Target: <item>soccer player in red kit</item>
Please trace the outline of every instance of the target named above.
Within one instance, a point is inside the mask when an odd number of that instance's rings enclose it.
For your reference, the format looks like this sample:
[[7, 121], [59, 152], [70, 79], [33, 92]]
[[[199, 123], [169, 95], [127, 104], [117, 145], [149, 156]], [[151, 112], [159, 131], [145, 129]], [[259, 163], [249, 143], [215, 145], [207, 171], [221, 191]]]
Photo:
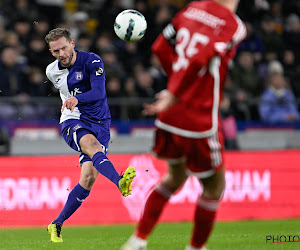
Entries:
[[224, 82], [230, 61], [234, 56], [237, 45], [243, 40], [246, 34], [245, 26], [235, 13], [238, 5], [239, 0], [213, 0], [209, 1], [193, 1], [175, 16], [171, 23], [166, 27], [153, 44], [152, 51], [159, 59], [163, 68], [168, 75], [167, 89], [157, 94], [157, 101], [151, 104], [146, 104], [143, 112], [147, 115], [158, 114], [155, 124], [157, 128], [154, 148], [154, 152], [158, 157], [168, 160], [169, 169], [167, 174], [152, 191], [147, 199], [144, 210], [134, 233], [121, 249], [127, 250], [132, 249], [147, 249], [147, 239], [154, 228], [164, 207], [174, 192], [184, 184], [190, 174], [196, 176], [203, 187], [203, 191], [197, 202], [194, 217], [194, 226], [190, 242], [185, 250], [205, 249], [205, 244], [212, 230], [225, 186], [225, 177], [223, 160], [224, 140], [221, 131], [221, 122], [219, 114], [219, 108]]

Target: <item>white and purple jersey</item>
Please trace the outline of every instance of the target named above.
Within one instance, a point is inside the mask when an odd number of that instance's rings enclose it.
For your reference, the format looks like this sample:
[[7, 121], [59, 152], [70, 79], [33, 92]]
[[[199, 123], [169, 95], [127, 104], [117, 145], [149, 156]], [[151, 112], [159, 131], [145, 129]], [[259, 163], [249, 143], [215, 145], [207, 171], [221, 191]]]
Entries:
[[80, 119], [96, 122], [111, 118], [109, 108], [107, 103], [107, 99], [105, 87], [105, 75], [103, 63], [101, 59], [98, 55], [89, 52], [77, 51], [77, 57], [75, 63], [71, 67], [65, 68], [61, 67], [57, 59], [53, 63], [49, 64], [46, 70], [46, 74], [48, 78], [59, 91], [63, 103], [67, 99], [75, 95], [78, 100], [78, 103], [73, 112], [65, 108], [60, 117], [60, 123], [70, 119]]

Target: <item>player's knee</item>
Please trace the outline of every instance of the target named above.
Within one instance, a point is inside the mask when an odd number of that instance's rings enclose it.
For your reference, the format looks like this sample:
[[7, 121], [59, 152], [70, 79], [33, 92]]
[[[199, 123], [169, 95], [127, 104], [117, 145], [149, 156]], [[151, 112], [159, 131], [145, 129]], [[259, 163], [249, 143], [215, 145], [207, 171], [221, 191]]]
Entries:
[[88, 136], [90, 137], [82, 138], [80, 141], [80, 143], [81, 151], [86, 154], [90, 157], [92, 158], [92, 156], [96, 153], [100, 151], [103, 152], [103, 149], [99, 141], [93, 136]]
[[184, 176], [176, 175], [168, 173], [164, 178], [163, 181], [164, 185], [168, 186], [171, 191], [174, 192], [180, 187], [181, 187], [184, 182], [186, 181], [187, 177], [183, 175]]
[[220, 200], [222, 198], [225, 188], [225, 180], [223, 180], [216, 183], [214, 184], [216, 185], [204, 186], [203, 189], [203, 196], [205, 196], [207, 198], [215, 200]]
[[87, 174], [81, 175], [79, 184], [80, 183], [82, 187], [88, 190], [90, 190], [95, 182], [97, 177], [97, 174], [91, 173], [92, 174]]

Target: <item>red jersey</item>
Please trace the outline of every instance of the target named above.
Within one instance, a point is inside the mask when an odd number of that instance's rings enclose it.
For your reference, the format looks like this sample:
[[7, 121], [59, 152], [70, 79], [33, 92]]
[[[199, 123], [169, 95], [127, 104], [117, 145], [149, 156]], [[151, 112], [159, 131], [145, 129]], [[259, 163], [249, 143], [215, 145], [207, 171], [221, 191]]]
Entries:
[[[196, 1], [191, 3], [176, 15], [172, 21], [172, 25], [168, 25], [156, 40], [152, 46], [152, 50], [158, 57], [164, 69], [169, 77], [167, 89], [178, 98], [178, 102], [167, 110], [157, 115], [156, 126], [172, 133], [191, 138], [204, 138], [213, 135], [219, 129], [220, 125], [219, 108], [222, 91], [230, 60], [234, 57], [237, 45], [243, 40], [246, 35], [246, 29], [239, 17], [223, 6], [214, 1]], [[174, 44], [173, 45], [168, 38], [175, 34]]]

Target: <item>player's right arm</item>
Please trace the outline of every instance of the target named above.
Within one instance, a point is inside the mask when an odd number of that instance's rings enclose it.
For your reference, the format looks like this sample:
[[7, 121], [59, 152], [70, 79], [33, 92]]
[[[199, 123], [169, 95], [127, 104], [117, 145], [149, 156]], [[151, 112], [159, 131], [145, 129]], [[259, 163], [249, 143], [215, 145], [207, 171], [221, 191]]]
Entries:
[[164, 28], [162, 32], [157, 38], [154, 42], [151, 48], [152, 52], [157, 56], [160, 62], [162, 67], [168, 76], [172, 73], [172, 64], [176, 57], [176, 53], [175, 48], [177, 32], [176, 28], [178, 21], [178, 16], [188, 8], [189, 7], [187, 6], [180, 11], [179, 11], [169, 24]]

